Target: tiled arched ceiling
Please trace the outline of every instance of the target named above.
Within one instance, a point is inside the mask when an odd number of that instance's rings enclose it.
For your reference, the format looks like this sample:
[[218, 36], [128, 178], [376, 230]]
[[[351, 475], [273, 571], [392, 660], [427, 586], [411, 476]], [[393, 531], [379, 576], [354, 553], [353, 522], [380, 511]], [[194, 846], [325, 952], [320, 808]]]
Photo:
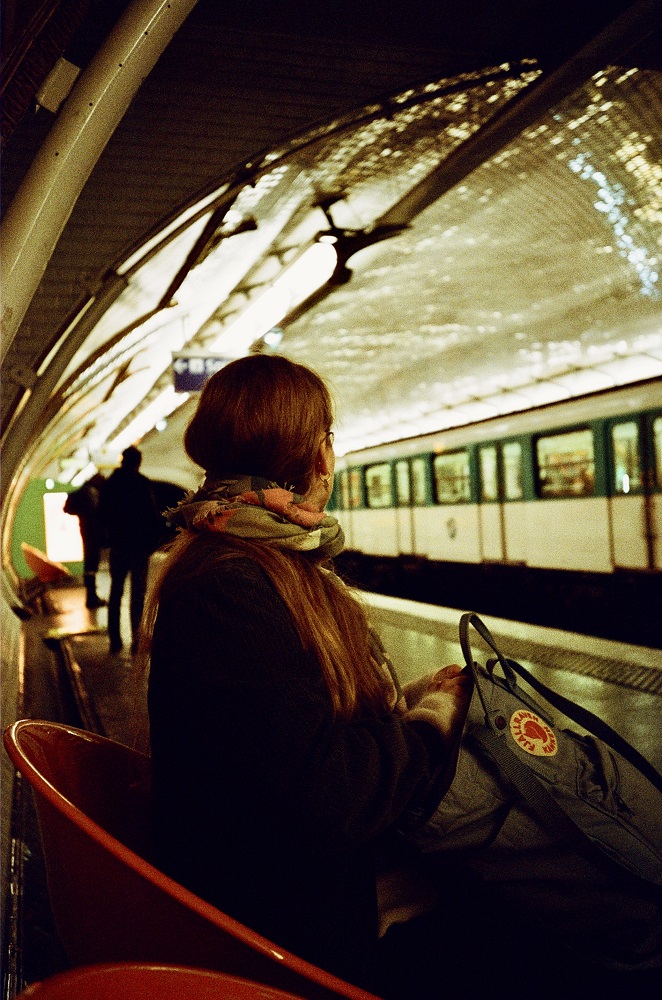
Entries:
[[600, 73], [422, 213], [406, 231], [352, 259], [353, 279], [287, 329], [280, 349], [294, 357], [305, 357], [330, 380], [343, 404], [339, 437], [345, 450], [482, 419], [662, 374], [662, 74], [614, 68]]
[[279, 350], [314, 366], [329, 378], [339, 403], [339, 447], [346, 449], [469, 420], [660, 373], [659, 230], [660, 196], [660, 70], [623, 63], [605, 66], [527, 124], [527, 128], [440, 197], [429, 195], [412, 208], [412, 197], [510, 105], [537, 80], [538, 62], [485, 64], [478, 72], [428, 78], [429, 86], [414, 88], [336, 119], [251, 163], [248, 180], [231, 173], [208, 189], [206, 204], [192, 203], [187, 220], [174, 221], [168, 240], [158, 235], [148, 255], [140, 248], [117, 268], [129, 285], [90, 333], [63, 375], [30, 445], [32, 473], [67, 478], [84, 473], [89, 461], [110, 462], [128, 441], [141, 439], [149, 472], [189, 482], [194, 472], [181, 460], [180, 429], [190, 402], [171, 415], [166, 432], [143, 435], [176, 399], [172, 389], [172, 350], [212, 348], [229, 357], [248, 348], [231, 325], [322, 232], [329, 232], [347, 252], [380, 234], [379, 225], [407, 224], [349, 257], [350, 281], [337, 285], [302, 315], [291, 312]]

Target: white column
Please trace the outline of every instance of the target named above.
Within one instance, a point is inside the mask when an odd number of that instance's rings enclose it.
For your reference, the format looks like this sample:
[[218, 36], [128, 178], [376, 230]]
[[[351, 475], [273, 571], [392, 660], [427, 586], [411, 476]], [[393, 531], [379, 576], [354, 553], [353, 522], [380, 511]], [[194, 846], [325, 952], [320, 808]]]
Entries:
[[98, 159], [141, 84], [198, 0], [133, 0], [85, 71], [81, 74], [61, 109], [47, 138], [40, 149], [5, 215], [1, 230], [3, 271], [1, 362], [11, 345], [79, 195]]

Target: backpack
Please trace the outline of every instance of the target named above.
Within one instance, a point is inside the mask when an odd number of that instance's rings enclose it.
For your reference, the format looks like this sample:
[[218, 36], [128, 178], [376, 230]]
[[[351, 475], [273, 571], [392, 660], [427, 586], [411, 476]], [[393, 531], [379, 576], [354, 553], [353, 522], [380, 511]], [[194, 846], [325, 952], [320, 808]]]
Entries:
[[[535, 923], [557, 935], [565, 945], [603, 967], [626, 970], [662, 967], [662, 776], [628, 742], [592, 713], [547, 687], [517, 662], [504, 657], [484, 623], [474, 613], [465, 613], [460, 620], [460, 642], [467, 669], [473, 673], [474, 687], [454, 781], [430, 821], [414, 836], [423, 852], [458, 852], [480, 878], [492, 884], [498, 895], [528, 925]], [[496, 656], [483, 667], [473, 660], [468, 627], [473, 626]], [[554, 707], [587, 731], [586, 735], [556, 725]], [[543, 698], [537, 700], [517, 682], [521, 679]]]

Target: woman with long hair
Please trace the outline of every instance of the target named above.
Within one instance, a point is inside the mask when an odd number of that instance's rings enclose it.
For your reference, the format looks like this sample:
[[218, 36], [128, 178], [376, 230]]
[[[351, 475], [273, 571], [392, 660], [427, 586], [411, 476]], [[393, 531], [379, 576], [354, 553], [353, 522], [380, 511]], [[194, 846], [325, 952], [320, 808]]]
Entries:
[[360, 602], [331, 570], [330, 560], [342, 550], [343, 536], [337, 520], [324, 512], [333, 487], [334, 464], [331, 397], [323, 381], [309, 369], [279, 356], [253, 355], [231, 363], [209, 378], [184, 438], [188, 455], [207, 472], [203, 486], [169, 514], [179, 529], [144, 617], [150, 659], [149, 702], [156, 836], [161, 867], [198, 894], [287, 949], [351, 981], [366, 984], [378, 934], [375, 855], [385, 836], [425, 821], [452, 778], [460, 732], [470, 697], [467, 677], [452, 665], [417, 686], [415, 707], [409, 710]]

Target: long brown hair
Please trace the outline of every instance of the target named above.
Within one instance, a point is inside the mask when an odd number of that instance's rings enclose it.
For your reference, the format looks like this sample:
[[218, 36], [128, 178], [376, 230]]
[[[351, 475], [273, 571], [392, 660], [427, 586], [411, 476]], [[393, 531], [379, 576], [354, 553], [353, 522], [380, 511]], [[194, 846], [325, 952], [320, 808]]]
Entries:
[[[330, 429], [334, 415], [329, 391], [316, 372], [282, 357], [257, 355], [239, 359], [219, 371], [208, 381], [183, 439], [188, 455], [214, 479], [241, 473], [264, 477], [303, 494], [311, 487], [315, 473], [315, 462], [321, 439]], [[186, 586], [186, 581], [210, 564], [245, 556], [260, 564], [288, 609], [304, 648], [312, 652], [320, 665], [336, 714], [347, 719], [356, 713], [380, 715], [388, 708], [389, 685], [371, 654], [368, 623], [362, 606], [315, 552], [295, 552], [225, 534], [182, 531], [172, 544], [145, 606], [141, 650], [147, 658], [161, 590]]]

